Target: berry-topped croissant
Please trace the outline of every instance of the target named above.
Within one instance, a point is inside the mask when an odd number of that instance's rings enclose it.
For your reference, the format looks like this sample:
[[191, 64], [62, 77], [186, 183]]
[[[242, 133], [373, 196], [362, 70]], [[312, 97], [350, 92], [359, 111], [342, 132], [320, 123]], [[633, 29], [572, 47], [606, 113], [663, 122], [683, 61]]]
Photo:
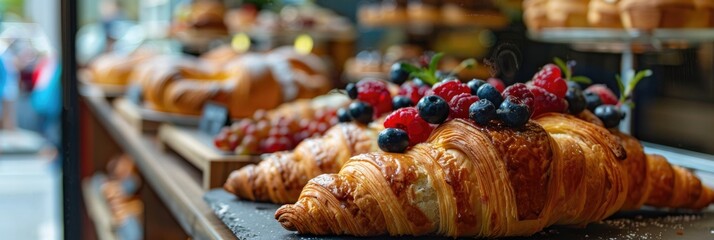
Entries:
[[[490, 237], [531, 235], [550, 225], [583, 225], [604, 219], [624, 207], [632, 208], [649, 202], [656, 206], [699, 209], [711, 203], [714, 197], [711, 189], [704, 187], [696, 177], [684, 169], [670, 166], [662, 157], [652, 156], [642, 159], [644, 172], [640, 169], [631, 168], [624, 149], [616, 137], [603, 128], [569, 115], [548, 113], [522, 127], [513, 128], [497, 122], [483, 126], [457, 118], [438, 127], [427, 142], [416, 145], [404, 153], [374, 153], [358, 155], [345, 164], [338, 174], [324, 174], [313, 179], [305, 186], [297, 203], [281, 207], [276, 213], [276, 219], [287, 229], [297, 231], [302, 234], [374, 236], [379, 235], [412, 235], [479, 236]], [[640, 187], [631, 187], [630, 181], [644, 181]]]
[[[371, 236], [388, 235], [426, 235], [495, 237], [530, 235], [552, 225], [584, 225], [602, 220], [620, 210], [637, 209], [644, 205], [675, 208], [702, 209], [714, 201], [714, 192], [688, 170], [670, 165], [662, 156], [645, 154], [639, 142], [631, 136], [612, 130], [623, 116], [617, 105], [628, 99], [635, 85], [628, 86], [619, 102], [612, 92], [599, 86], [581, 91], [578, 85], [567, 83], [556, 65], [547, 65], [534, 76], [532, 84], [516, 84], [503, 90], [478, 79], [465, 84], [455, 81], [443, 81], [433, 87], [433, 94], [420, 99], [416, 106], [396, 110], [386, 118], [383, 131], [378, 135], [378, 145], [384, 151], [355, 155], [335, 174], [323, 174], [309, 181], [302, 191], [296, 203], [283, 206], [274, 215], [284, 228], [303, 234]], [[438, 126], [426, 139], [421, 139], [422, 122]], [[638, 74], [635, 83], [647, 74]]]

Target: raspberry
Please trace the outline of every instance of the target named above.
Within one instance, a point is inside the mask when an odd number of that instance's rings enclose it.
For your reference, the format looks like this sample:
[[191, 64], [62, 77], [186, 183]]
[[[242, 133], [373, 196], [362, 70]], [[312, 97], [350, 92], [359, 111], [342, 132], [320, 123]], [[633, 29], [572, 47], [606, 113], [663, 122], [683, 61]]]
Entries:
[[396, 110], [386, 117], [384, 124], [384, 128], [398, 128], [404, 130], [408, 133], [410, 147], [418, 143], [426, 141], [434, 128], [421, 118], [419, 117], [417, 109], [413, 107], [408, 107]]
[[435, 85], [433, 89], [434, 94], [439, 96], [443, 98], [446, 102], [450, 102], [453, 97], [460, 94], [465, 93], [471, 93], [471, 89], [467, 85], [462, 83], [458, 80], [454, 79], [455, 80], [450, 80], [441, 82]]
[[556, 95], [557, 97], [562, 98], [564, 97], [568, 87], [566, 82], [561, 76], [561, 72], [559, 68], [553, 64], [547, 64], [538, 72], [534, 76], [532, 80], [534, 85], [542, 88]]
[[409, 97], [415, 105], [423, 96], [425, 96], [427, 92], [431, 90], [430, 86], [424, 85], [419, 85], [413, 82], [407, 82], [403, 84], [402, 85], [398, 95]]
[[526, 84], [521, 83], [517, 83], [510, 86], [504, 90], [503, 95], [504, 99], [510, 96], [519, 99], [519, 103], [523, 103], [527, 105], [532, 111], [534, 108], [534, 96], [531, 92]]
[[462, 93], [453, 97], [449, 104], [451, 110], [449, 117], [453, 118], [457, 118], [468, 119], [469, 117], [469, 107], [475, 102], [480, 99], [476, 96], [472, 95], [469, 93]]
[[555, 64], [551, 63], [544, 65], [541, 69], [541, 71], [546, 70], [546, 71], [550, 71], [558, 74], [557, 75], [557, 76], [561, 76], [562, 73], [560, 68]]
[[618, 98], [615, 95], [606, 85], [602, 84], [596, 84], [589, 87], [584, 91], [595, 92], [600, 98], [602, 102], [602, 104], [611, 105], [617, 105], [619, 101], [618, 102]]
[[382, 115], [382, 114], [390, 112], [392, 110], [391, 99], [391, 95], [387, 88], [387, 85], [383, 82], [378, 80], [372, 79], [366, 79], [362, 80], [356, 84], [358, 93], [357, 99], [367, 103], [374, 107], [374, 117], [375, 119]]
[[568, 107], [567, 102], [564, 98], [559, 98], [554, 94], [549, 92], [543, 88], [535, 86], [530, 88], [531, 93], [534, 95], [534, 107], [532, 110], [532, 117], [534, 118], [544, 113], [551, 112], [565, 112]]
[[499, 92], [503, 92], [505, 88], [505, 86], [503, 82], [500, 79], [496, 78], [490, 78], [486, 81], [490, 84], [496, 88]]

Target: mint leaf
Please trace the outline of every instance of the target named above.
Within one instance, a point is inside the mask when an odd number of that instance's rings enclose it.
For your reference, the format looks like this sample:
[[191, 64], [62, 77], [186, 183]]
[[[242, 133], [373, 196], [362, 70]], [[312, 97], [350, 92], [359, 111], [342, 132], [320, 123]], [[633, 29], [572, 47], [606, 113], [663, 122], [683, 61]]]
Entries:
[[620, 102], [624, 102], [625, 98], [625, 90], [624, 85], [621, 78], [619, 74], [615, 76], [619, 91], [620, 95], [620, 99], [619, 100]]
[[628, 95], [632, 93], [639, 82], [646, 77], [648, 77], [652, 75], [652, 71], [648, 69], [640, 71], [639, 71], [629, 83], [627, 89]]
[[428, 67], [428, 71], [433, 74], [435, 74], [438, 66], [438, 64], [442, 58], [443, 58], [444, 54], [440, 52], [433, 55], [430, 62]]

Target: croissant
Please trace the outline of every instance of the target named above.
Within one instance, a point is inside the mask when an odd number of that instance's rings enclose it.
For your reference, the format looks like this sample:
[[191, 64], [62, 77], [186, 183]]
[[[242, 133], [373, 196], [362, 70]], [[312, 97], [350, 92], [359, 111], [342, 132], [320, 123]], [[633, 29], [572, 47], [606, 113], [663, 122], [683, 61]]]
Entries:
[[224, 189], [243, 199], [255, 201], [268, 201], [278, 203], [294, 203], [298, 198], [302, 189], [309, 180], [323, 173], [336, 173], [351, 156], [378, 150], [374, 140], [380, 129], [374, 124], [370, 127], [353, 123], [340, 123], [327, 131], [322, 137], [306, 139], [296, 146], [292, 152], [279, 152], [268, 155], [257, 165], [249, 165], [232, 172], [224, 185]]
[[199, 116], [206, 102], [213, 101], [227, 105], [231, 118], [240, 118], [251, 116], [257, 109], [273, 109], [282, 103], [300, 99], [308, 99], [328, 92], [331, 86], [327, 71], [321, 59], [314, 55], [302, 55], [289, 49], [279, 48], [267, 53], [251, 53], [231, 55], [226, 49], [218, 50], [200, 58], [168, 56], [154, 57], [132, 71], [130, 78], [142, 87], [142, 93], [148, 108], [158, 111]]
[[[304, 234], [373, 236], [386, 234], [393, 235], [419, 235], [472, 236], [491, 237], [531, 235], [550, 225], [582, 225], [601, 220], [626, 207], [633, 207], [643, 202], [654, 206], [698, 209], [707, 206], [714, 198], [712, 190], [702, 185], [693, 174], [681, 168], [670, 166], [661, 156], [647, 155], [644, 170], [639, 177], [630, 177], [631, 167], [626, 162], [630, 160], [619, 138], [604, 128], [569, 115], [548, 113], [518, 129], [505, 127], [497, 121], [488, 126], [479, 126], [465, 120], [456, 119], [443, 124], [434, 131], [427, 142], [416, 145], [405, 153], [369, 153], [352, 157], [337, 174], [323, 174], [309, 181], [295, 204], [281, 206], [274, 215], [284, 228]], [[646, 177], [643, 189], [631, 188], [630, 178], [641, 178]]]

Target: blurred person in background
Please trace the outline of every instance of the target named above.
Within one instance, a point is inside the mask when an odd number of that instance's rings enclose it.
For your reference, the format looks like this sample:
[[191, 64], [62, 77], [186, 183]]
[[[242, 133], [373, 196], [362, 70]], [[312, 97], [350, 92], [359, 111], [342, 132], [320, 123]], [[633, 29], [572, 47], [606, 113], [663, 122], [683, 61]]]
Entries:
[[0, 128], [10, 130], [14, 130], [16, 127], [16, 121], [15, 104], [17, 101], [19, 93], [19, 72], [14, 61], [15, 57], [10, 48], [11, 43], [4, 41], [0, 41], [0, 98], [2, 102], [0, 110], [0, 115], [2, 115], [2, 121], [0, 121]]
[[31, 77], [33, 87], [30, 96], [30, 102], [37, 115], [39, 128], [37, 130], [46, 138], [59, 147], [60, 139], [60, 117], [61, 113], [60, 78], [61, 72], [59, 64], [58, 57], [50, 52], [39, 57]]

